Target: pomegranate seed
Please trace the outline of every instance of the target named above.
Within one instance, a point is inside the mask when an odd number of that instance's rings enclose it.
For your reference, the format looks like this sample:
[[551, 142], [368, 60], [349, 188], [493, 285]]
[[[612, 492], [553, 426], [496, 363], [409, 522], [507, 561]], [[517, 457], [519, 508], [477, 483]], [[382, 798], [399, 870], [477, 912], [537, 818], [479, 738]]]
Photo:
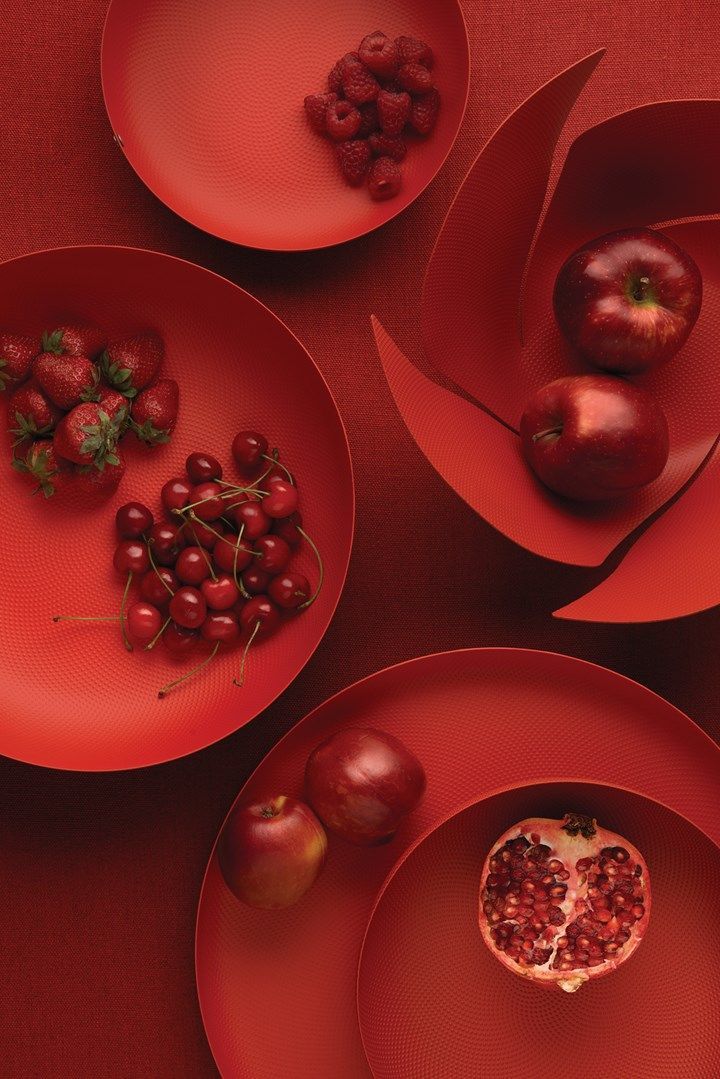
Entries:
[[569, 879], [570, 874], [568, 870], [562, 869], [564, 870], [559, 870], [556, 874], [559, 880], [565, 881]]
[[530, 893], [535, 891], [535, 884], [530, 880], [526, 879], [522, 881], [520, 886], [522, 892]]
[[587, 967], [593, 967], [601, 965], [603, 961], [602, 957], [591, 957], [587, 961]]
[[548, 863], [547, 868], [549, 873], [555, 874], [564, 868], [563, 864], [560, 860], [556, 859], [551, 859]]
[[579, 860], [576, 864], [576, 870], [579, 872], [585, 872], [591, 867], [592, 863], [592, 858], [584, 858]]
[[611, 912], [607, 909], [600, 909], [595, 912], [595, 917], [598, 922], [603, 923], [607, 923], [611, 920], [613, 916]]
[[642, 874], [642, 866], [639, 864], [635, 866], [635, 871], [634, 869], [635, 876], [640, 877]]

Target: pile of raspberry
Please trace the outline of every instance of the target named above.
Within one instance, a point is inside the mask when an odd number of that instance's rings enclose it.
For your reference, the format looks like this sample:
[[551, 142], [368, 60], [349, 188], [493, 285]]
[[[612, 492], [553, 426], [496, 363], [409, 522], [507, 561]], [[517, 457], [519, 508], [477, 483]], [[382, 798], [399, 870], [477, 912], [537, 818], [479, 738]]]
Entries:
[[412, 37], [401, 36], [393, 40], [381, 31], [375, 31], [363, 39], [357, 52], [349, 52], [335, 64], [328, 77], [328, 92], [312, 94], [305, 98], [305, 110], [313, 130], [334, 140], [341, 170], [346, 182], [353, 186], [361, 186], [366, 180], [370, 195], [377, 200], [386, 200], [398, 194], [402, 185], [401, 163], [408, 152], [403, 136], [407, 132], [426, 137], [434, 129], [440, 106], [440, 95], [434, 84], [432, 70], [434, 58], [430, 46]]

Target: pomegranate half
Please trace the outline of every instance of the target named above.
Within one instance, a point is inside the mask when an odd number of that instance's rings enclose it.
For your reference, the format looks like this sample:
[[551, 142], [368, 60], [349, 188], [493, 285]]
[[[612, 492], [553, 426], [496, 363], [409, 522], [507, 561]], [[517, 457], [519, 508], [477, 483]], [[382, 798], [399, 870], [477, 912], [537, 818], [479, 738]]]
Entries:
[[507, 830], [493, 846], [482, 868], [479, 911], [480, 930], [487, 946], [504, 966], [544, 987], [556, 987], [572, 993], [589, 980], [615, 970], [633, 954], [647, 929], [651, 905], [651, 892], [647, 866], [637, 849], [623, 837], [598, 827], [594, 819], [570, 812], [561, 820], [538, 818], [525, 820]]

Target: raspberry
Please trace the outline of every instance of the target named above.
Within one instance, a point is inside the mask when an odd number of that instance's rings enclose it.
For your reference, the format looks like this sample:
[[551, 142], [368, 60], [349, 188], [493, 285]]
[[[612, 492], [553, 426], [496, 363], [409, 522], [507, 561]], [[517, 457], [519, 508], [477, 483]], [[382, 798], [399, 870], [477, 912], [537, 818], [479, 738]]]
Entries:
[[386, 36], [383, 32], [378, 30], [366, 36], [359, 46], [359, 58], [373, 74], [382, 78], [390, 78], [395, 74], [400, 62], [397, 44]]
[[358, 139], [339, 143], [336, 149], [341, 169], [344, 177], [351, 186], [358, 186], [362, 184], [368, 172], [372, 157], [370, 148], [367, 141]]
[[358, 131], [361, 123], [361, 116], [359, 112], [350, 102], [341, 100], [331, 103], [326, 109], [326, 131], [337, 142], [354, 138]]
[[337, 101], [337, 95], [334, 93], [317, 93], [306, 96], [304, 100], [304, 104], [307, 116], [310, 123], [314, 130], [322, 134], [326, 134], [326, 115], [328, 106]]
[[416, 98], [412, 103], [409, 123], [418, 134], [425, 136], [432, 131], [435, 125], [440, 106], [440, 96], [438, 90], [433, 88], [429, 93]]
[[401, 86], [406, 90], [416, 94], [422, 94], [427, 93], [434, 88], [433, 78], [425, 66], [416, 62], [410, 62], [402, 65], [398, 72], [397, 79]]
[[403, 139], [398, 136], [391, 136], [381, 132], [370, 134], [368, 141], [371, 151], [375, 157], [386, 156], [391, 158], [398, 163], [403, 160], [407, 152], [407, 147]]
[[379, 91], [379, 84], [373, 75], [360, 61], [355, 53], [348, 53], [342, 60], [342, 88], [347, 99], [355, 104], [363, 104], [376, 99]]
[[381, 90], [378, 96], [377, 103], [378, 114], [382, 131], [389, 135], [399, 135], [402, 131], [410, 116], [412, 102], [410, 96], [407, 92], [393, 93], [386, 90]]
[[342, 90], [342, 60], [338, 60], [330, 72], [329, 71], [327, 82], [329, 91], [337, 95], [341, 94]]
[[396, 195], [401, 187], [401, 172], [397, 163], [389, 157], [383, 156], [377, 158], [372, 165], [368, 179], [368, 188], [372, 198], [379, 201], [388, 199]]
[[419, 63], [424, 65], [427, 69], [431, 69], [434, 62], [434, 58], [432, 50], [427, 44], [417, 39], [406, 36], [400, 36], [395, 41], [400, 61], [401, 64], [412, 63]]
[[370, 134], [378, 131], [380, 126], [377, 107], [374, 101], [360, 107], [359, 110], [361, 117], [361, 124], [357, 134], [357, 138], [367, 138]]

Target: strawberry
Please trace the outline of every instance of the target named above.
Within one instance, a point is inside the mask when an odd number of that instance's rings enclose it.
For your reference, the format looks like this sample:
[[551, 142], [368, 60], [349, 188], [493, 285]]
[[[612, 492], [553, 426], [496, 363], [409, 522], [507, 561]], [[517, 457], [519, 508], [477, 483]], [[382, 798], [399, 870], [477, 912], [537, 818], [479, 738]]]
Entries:
[[52, 331], [46, 332], [42, 335], [42, 351], [75, 356], [82, 356], [93, 359], [104, 349], [107, 342], [107, 336], [98, 328], [88, 324], [61, 325]]
[[378, 114], [381, 128], [386, 135], [397, 136], [402, 132], [410, 116], [412, 103], [410, 95], [406, 92], [395, 93], [385, 90], [381, 90], [378, 96], [377, 103]]
[[151, 446], [168, 442], [176, 422], [179, 403], [179, 388], [176, 381], [169, 379], [161, 379], [138, 395], [134, 402], [131, 425], [138, 439]]
[[128, 398], [133, 398], [156, 378], [163, 358], [163, 344], [159, 337], [152, 333], [142, 333], [134, 336], [111, 342], [100, 358], [101, 370], [107, 383]]
[[83, 401], [96, 399], [99, 374], [96, 366], [85, 356], [60, 354], [46, 351], [37, 356], [33, 364], [33, 375], [48, 398], [56, 405], [66, 411]]
[[66, 483], [68, 475], [67, 469], [58, 459], [52, 439], [39, 439], [32, 443], [23, 458], [14, 458], [11, 466], [34, 485], [33, 495], [41, 491], [46, 498], [50, 498]]
[[119, 425], [116, 418], [112, 418], [96, 403], [89, 402], [78, 405], [62, 418], [55, 431], [55, 442], [56, 452], [62, 457], [76, 464], [93, 466], [101, 472], [107, 464], [116, 465], [119, 460], [115, 451], [119, 432]]
[[413, 101], [410, 114], [410, 124], [419, 135], [426, 136], [431, 132], [435, 125], [440, 107], [440, 95], [436, 88], [428, 93], [417, 98]]
[[31, 380], [13, 393], [8, 404], [8, 429], [16, 446], [26, 438], [32, 438], [50, 433], [56, 426], [63, 413], [48, 400], [35, 381]]
[[92, 466], [74, 466], [72, 472], [72, 484], [75, 491], [85, 496], [94, 498], [107, 497], [114, 493], [123, 477], [126, 467], [126, 461], [120, 450], [116, 449], [115, 453], [116, 463], [111, 462], [108, 458], [104, 469], [100, 470]]
[[341, 170], [347, 182], [354, 187], [362, 184], [369, 170], [372, 156], [367, 140], [350, 140], [337, 145], [336, 150]]
[[4, 391], [9, 383], [19, 384], [29, 377], [33, 360], [37, 352], [37, 348], [32, 339], [26, 336], [3, 332], [0, 335], [0, 391]]
[[[130, 405], [127, 398], [118, 391], [112, 388], [101, 384], [98, 389], [97, 402], [112, 419], [118, 418], [121, 425], [129, 416]], [[121, 409], [123, 414], [119, 416]]]

